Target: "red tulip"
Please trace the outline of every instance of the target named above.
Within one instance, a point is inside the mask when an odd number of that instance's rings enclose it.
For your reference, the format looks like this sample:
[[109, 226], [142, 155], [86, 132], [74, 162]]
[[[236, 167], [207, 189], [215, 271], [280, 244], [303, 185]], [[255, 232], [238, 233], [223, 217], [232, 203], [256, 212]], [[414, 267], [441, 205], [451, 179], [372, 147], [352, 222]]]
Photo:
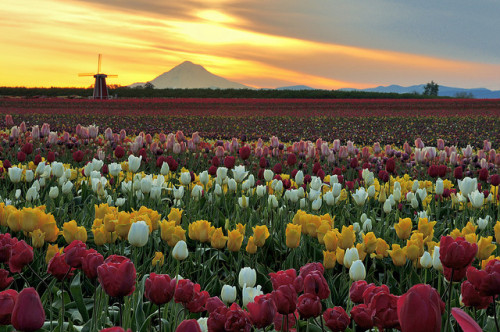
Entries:
[[148, 300], [157, 305], [161, 305], [169, 302], [172, 298], [174, 294], [176, 280], [174, 279], [172, 280], [168, 274], [159, 275], [155, 273], [151, 273], [149, 277], [145, 280], [145, 290], [144, 294]]
[[207, 321], [207, 327], [209, 332], [225, 332], [225, 330], [226, 316], [230, 309], [225, 306], [220, 306], [215, 309], [215, 310], [211, 312]]
[[483, 181], [487, 181], [487, 180], [489, 176], [488, 169], [484, 168], [483, 168], [479, 170], [478, 175], [479, 180]]
[[372, 313], [369, 307], [364, 304], [360, 304], [358, 305], [353, 307], [350, 313], [352, 319], [355, 321], [356, 325], [365, 330], [373, 328], [374, 325], [371, 317]]
[[281, 174], [282, 172], [282, 167], [281, 163], [276, 163], [273, 168], [273, 172], [276, 174]]
[[462, 283], [461, 288], [462, 301], [466, 307], [473, 307], [477, 309], [485, 309], [491, 304], [493, 300], [493, 296], [484, 296], [479, 293], [470, 282], [466, 280]]
[[354, 303], [363, 303], [363, 294], [366, 289], [371, 286], [375, 286], [373, 283], [369, 284], [364, 280], [358, 280], [360, 281], [353, 282], [350, 289], [349, 294], [350, 298], [353, 302]]
[[0, 292], [0, 325], [11, 325], [11, 316], [18, 296], [18, 292], [12, 289]]
[[133, 263], [126, 257], [115, 255], [111, 255], [97, 268], [98, 278], [100, 284], [108, 295], [114, 297], [121, 297], [131, 295], [135, 289], [136, 275], [136, 271]]
[[123, 147], [119, 146], [117, 146], [114, 151], [115, 157], [119, 159], [123, 157], [125, 154], [125, 149]]
[[26, 159], [26, 154], [22, 151], [18, 151], [17, 156], [18, 161], [20, 162], [24, 162]]
[[491, 185], [494, 186], [498, 186], [500, 183], [500, 175], [498, 174], [493, 174], [495, 175], [491, 175], [489, 180]]
[[[463, 267], [465, 268], [457, 269], [453, 269], [453, 279], [451, 281], [456, 282], [460, 282], [465, 278], [467, 270], [467, 267]], [[451, 277], [452, 271], [452, 269], [447, 267], [443, 266], [443, 273], [446, 280], [450, 281]]]
[[280, 286], [283, 285], [291, 284], [293, 285], [296, 278], [296, 270], [294, 269], [287, 269], [289, 270], [279, 271], [275, 273], [269, 273], [269, 274], [274, 291], [275, 290]]
[[64, 256], [67, 264], [74, 268], [80, 268], [82, 265], [82, 261], [86, 253], [87, 249], [85, 243], [79, 240], [75, 240], [71, 242], [71, 244], [64, 248]]
[[206, 291], [200, 291], [201, 287], [199, 284], [195, 284], [194, 289], [194, 293], [193, 297], [189, 302], [185, 303], [183, 303], [184, 306], [189, 312], [194, 313], [206, 311], [205, 306], [207, 300], [210, 296], [208, 292]]
[[225, 307], [225, 305], [219, 297], [215, 296], [213, 297], [208, 298], [205, 304], [205, 307], [209, 314], [216, 310], [217, 308], [221, 307]]
[[381, 292], [374, 295], [370, 303], [370, 309], [372, 312], [372, 319], [375, 327], [376, 325], [380, 330], [388, 328], [398, 328], [399, 325], [397, 309], [397, 303], [398, 297], [391, 294], [385, 292]]
[[45, 321], [45, 313], [38, 293], [33, 287], [23, 289], [23, 290], [19, 293], [12, 312], [11, 322], [15, 329], [25, 332], [35, 331], [41, 328]]
[[226, 314], [226, 320], [224, 326], [225, 331], [230, 332], [251, 332], [251, 322], [246, 312], [241, 309], [236, 303], [233, 303]]
[[328, 308], [323, 314], [323, 318], [327, 327], [333, 332], [340, 332], [345, 330], [349, 326], [350, 322], [350, 318], [342, 307], [337, 306], [333, 308]]
[[32, 262], [33, 258], [33, 248], [27, 244], [23, 239], [15, 244], [12, 248], [11, 252], [11, 256], [9, 260], [9, 268], [12, 273], [19, 272], [27, 265]]
[[324, 278], [323, 274], [318, 271], [313, 271], [307, 275], [304, 279], [304, 293], [309, 293], [313, 294], [317, 296], [321, 299], [327, 299], [330, 294], [330, 290], [325, 278]]
[[186, 320], [182, 321], [176, 329], [175, 331], [178, 332], [201, 332], [201, 328], [199, 324], [196, 319], [188, 319], [190, 320]]
[[83, 151], [79, 150], [78, 150], [74, 152], [73, 152], [72, 156], [74, 161], [78, 163], [82, 161], [84, 157], [84, 155]]
[[394, 174], [395, 170], [395, 160], [393, 156], [386, 161], [386, 170], [389, 174], [390, 173]]
[[451, 311], [453, 316], [457, 321], [460, 326], [464, 332], [481, 332], [483, 331], [477, 323], [466, 313], [462, 309], [454, 307]]
[[462, 179], [463, 177], [463, 170], [461, 166], [459, 166], [454, 169], [454, 178], [457, 179]]
[[30, 155], [33, 151], [33, 145], [30, 143], [25, 143], [22, 148], [21, 151], [23, 151], [26, 155]]
[[247, 304], [247, 309], [252, 323], [256, 328], [263, 329], [273, 323], [277, 310], [275, 303], [269, 293], [264, 295], [260, 295], [254, 298], [254, 301]]
[[53, 276], [60, 281], [66, 278], [67, 279], [72, 277], [74, 273], [72, 272], [73, 268], [66, 263], [65, 254], [60, 255], [59, 251], [49, 262], [47, 272]]
[[381, 293], [385, 293], [389, 294], [390, 292], [388, 287], [384, 284], [380, 286], [370, 285], [372, 286], [368, 285], [363, 293], [362, 298], [363, 296], [363, 302], [366, 306], [370, 304], [372, 299], [376, 294]]
[[192, 282], [188, 279], [182, 279], [178, 281], [174, 294], [174, 298], [176, 303], [187, 303], [191, 301], [193, 299], [195, 291], [194, 287], [195, 287], [194, 283]]
[[297, 293], [295, 289], [292, 285], [282, 285], [272, 292], [272, 296], [277, 307], [277, 311], [281, 314], [286, 315], [291, 313], [295, 311], [297, 302]]
[[320, 298], [312, 293], [304, 293], [298, 298], [298, 302], [297, 309], [300, 314], [302, 318], [308, 319], [312, 317], [316, 317], [320, 315], [322, 311], [322, 306]]
[[297, 160], [296, 155], [294, 153], [290, 153], [289, 155], [288, 153], [287, 160], [287, 165], [290, 167], [296, 164]]
[[49, 151], [47, 155], [47, 156], [46, 160], [50, 163], [53, 163], [51, 162], [55, 161], [55, 153], [53, 151]]
[[475, 257], [478, 249], [477, 244], [467, 242], [464, 238], [460, 237], [454, 239], [450, 236], [442, 236], [440, 242], [440, 259], [443, 266], [453, 269], [459, 269], [464, 268], [470, 265]]
[[293, 313], [291, 313], [286, 316], [286, 320], [283, 319], [284, 315], [282, 315], [278, 313], [276, 314], [273, 322], [274, 328], [274, 330], [282, 332], [287, 332], [295, 330], [293, 328], [296, 324], [296, 317], [298, 317], [298, 312], [296, 311]]
[[239, 149], [239, 154], [241, 159], [244, 160], [248, 159], [251, 153], [251, 152], [250, 148], [246, 145]]
[[[299, 292], [303, 291], [304, 287], [304, 280], [308, 274], [314, 271], [317, 271], [321, 273], [319, 274], [324, 274], [324, 268], [322, 264], [320, 263], [312, 262], [314, 263], [309, 263], [301, 267], [300, 270], [299, 276], [294, 280], [294, 285], [297, 291], [298, 292]], [[307, 178], [305, 176], [304, 181], [305, 182], [306, 182], [305, 178]], [[309, 178], [310, 180], [310, 175]]]
[[4, 290], [5, 289], [12, 283], [14, 279], [12, 277], [8, 277], [9, 273], [8, 271], [4, 269], [0, 269], [0, 290]]
[[484, 270], [478, 270], [472, 266], [467, 269], [467, 279], [482, 296], [495, 296], [500, 294], [500, 261], [496, 259], [489, 261]]
[[226, 156], [224, 160], [224, 165], [226, 168], [231, 169], [235, 166], [235, 158], [232, 156]]
[[85, 274], [89, 279], [93, 279], [97, 278], [97, 269], [102, 263], [103, 265], [104, 260], [103, 256], [95, 250], [94, 249], [90, 249], [86, 251], [85, 255], [82, 260], [82, 269]]
[[11, 234], [10, 233], [6, 233], [4, 234], [0, 234], [0, 263], [5, 263], [9, 261], [11, 256], [12, 247], [18, 242], [17, 238], [11, 238]]
[[437, 332], [441, 331], [441, 317], [445, 310], [445, 305], [436, 290], [429, 285], [423, 284], [418, 284], [411, 288], [397, 300], [397, 313], [402, 332], [433, 331]]

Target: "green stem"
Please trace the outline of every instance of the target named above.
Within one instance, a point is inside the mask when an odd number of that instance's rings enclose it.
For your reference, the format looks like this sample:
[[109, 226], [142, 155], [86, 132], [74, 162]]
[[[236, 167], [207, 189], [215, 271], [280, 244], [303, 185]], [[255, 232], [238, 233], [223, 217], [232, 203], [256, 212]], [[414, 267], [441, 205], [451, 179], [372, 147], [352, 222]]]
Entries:
[[451, 311], [451, 303], [452, 291], [453, 279], [454, 269], [452, 269], [451, 274], [448, 291], [447, 308], [447, 317], [444, 331], [448, 331], [448, 327], [450, 323]]

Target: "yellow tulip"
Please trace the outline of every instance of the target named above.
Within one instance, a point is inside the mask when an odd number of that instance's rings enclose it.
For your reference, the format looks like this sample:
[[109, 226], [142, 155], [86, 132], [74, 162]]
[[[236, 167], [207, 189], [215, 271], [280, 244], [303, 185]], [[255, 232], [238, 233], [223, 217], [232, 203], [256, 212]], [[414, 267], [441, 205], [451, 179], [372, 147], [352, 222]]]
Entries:
[[358, 252], [358, 256], [361, 261], [363, 261], [365, 258], [367, 254], [365, 245], [362, 243], [357, 243], [356, 246], [356, 248]]
[[247, 246], [246, 247], [246, 251], [250, 254], [255, 254], [257, 250], [257, 246], [255, 244], [254, 237], [252, 236], [250, 236], [248, 240]]
[[36, 212], [40, 210], [25, 207], [21, 210], [22, 216], [22, 220], [20, 221], [21, 227], [22, 230], [29, 233], [29, 232], [33, 232], [37, 226], [39, 221], [38, 218], [38, 212]]
[[236, 226], [236, 228], [244, 237], [246, 229], [246, 225], [244, 225], [240, 223], [239, 222]]
[[305, 228], [306, 226], [306, 234], [311, 235], [309, 236], [316, 237], [317, 235], [317, 229], [320, 227], [321, 223], [321, 219], [319, 216], [313, 215], [308, 215], [309, 217], [306, 221]]
[[148, 215], [149, 218], [152, 226], [152, 230], [157, 230], [159, 226], [159, 222], [161, 218], [160, 214], [156, 211], [148, 208], [142, 205], [138, 212], [140, 214], [144, 214]]
[[400, 223], [398, 223], [394, 225], [397, 235], [401, 240], [405, 240], [409, 238], [411, 234], [412, 228], [412, 222], [410, 218], [401, 219], [400, 217], [399, 222]]
[[264, 246], [266, 240], [270, 235], [270, 234], [266, 225], [262, 225], [254, 227], [253, 226], [255, 246], [260, 247]]
[[55, 220], [54, 216], [51, 214], [45, 214], [44, 212], [40, 211], [40, 216], [42, 217], [39, 222], [38, 228], [43, 232], [45, 233], [45, 241], [48, 242], [52, 242], [56, 241], [60, 233], [60, 231]]
[[365, 235], [363, 235], [363, 241], [365, 248], [364, 248], [366, 253], [370, 254], [374, 252], [376, 248], [377, 244], [377, 239], [374, 233], [372, 232], [370, 232]]
[[378, 259], [382, 259], [383, 257], [387, 257], [388, 255], [389, 246], [385, 240], [381, 238], [378, 238], [377, 241], [375, 253], [376, 253], [376, 258]]
[[332, 269], [335, 267], [336, 263], [336, 255], [335, 251], [323, 251], [324, 261], [323, 260], [323, 265], [325, 269]]
[[422, 233], [423, 233], [424, 241], [425, 242], [431, 241], [434, 233], [434, 226], [437, 222], [436, 221], [430, 222], [429, 222], [427, 218], [419, 218], [418, 227], [418, 231]]
[[176, 223], [173, 219], [173, 221], [162, 220], [160, 223], [160, 235], [162, 240], [166, 242], [171, 238], [171, 235], [175, 229]]
[[18, 232], [22, 229], [21, 225], [23, 214], [22, 212], [16, 209], [16, 210], [11, 212], [8, 216], [7, 221], [8, 226], [12, 232]]
[[476, 233], [477, 226], [474, 226], [474, 225], [470, 220], [462, 230], [462, 234], [465, 238], [465, 235], [469, 234]]
[[329, 251], [336, 251], [338, 242], [337, 233], [334, 231], [329, 231], [324, 235], [323, 239], [325, 246], [325, 248]]
[[397, 244], [392, 244], [392, 250], [388, 250], [389, 254], [392, 259], [394, 265], [397, 266], [402, 266], [406, 264], [406, 253], [407, 249], [406, 247], [402, 248]]
[[286, 246], [289, 248], [296, 248], [299, 246], [300, 242], [301, 234], [301, 230], [302, 226], [300, 225], [294, 225], [293, 223], [289, 223], [288, 225], [287, 223], [286, 234]]
[[485, 259], [481, 261], [481, 269], [483, 269], [484, 270], [489, 261], [496, 259], [496, 260], [500, 260], [500, 257], [496, 257], [492, 255]]
[[110, 206], [107, 204], [99, 204], [101, 205], [96, 205], [94, 206], [95, 212], [95, 218], [98, 219], [103, 219], [106, 214], [111, 212]]
[[214, 232], [212, 233], [211, 238], [211, 245], [213, 248], [220, 249], [224, 248], [226, 244], [227, 240], [227, 236], [224, 236], [222, 228], [216, 228]]
[[35, 248], [39, 248], [43, 247], [45, 238], [45, 233], [38, 229], [37, 229], [32, 232], [31, 231], [32, 246]]
[[175, 226], [173, 230], [173, 233], [171, 233], [170, 237], [167, 241], [167, 243], [170, 247], [174, 247], [179, 241], [186, 241], [185, 230], [180, 226]]
[[492, 235], [487, 237], [481, 237], [479, 241], [477, 242], [478, 248], [478, 250], [476, 256], [479, 260], [484, 260], [488, 258], [496, 249], [496, 245], [491, 243], [493, 239]]
[[122, 211], [117, 214], [117, 223], [115, 226], [115, 231], [118, 236], [122, 239], [126, 239], [128, 238], [128, 234], [132, 223], [131, 220], [131, 216], [129, 213]]
[[421, 233], [414, 233], [411, 237], [411, 239], [407, 240], [407, 247], [406, 245], [407, 250], [406, 252], [408, 259], [414, 261], [418, 259], [423, 255], [424, 251], [423, 234]]
[[242, 233], [237, 229], [230, 231], [228, 233], [227, 247], [229, 251], [236, 252], [240, 250], [244, 237]]
[[323, 219], [322, 218], [322, 222], [320, 226], [318, 227], [317, 232], [317, 237], [318, 241], [320, 244], [324, 244], [324, 237], [326, 233], [332, 229], [332, 228], [331, 224], [327, 221]]
[[500, 221], [497, 221], [494, 227], [495, 240], [498, 244], [500, 240]]
[[118, 220], [116, 216], [113, 214], [109, 213], [105, 215], [103, 219], [103, 223], [106, 231], [109, 232], [115, 232], [115, 228], [118, 222]]
[[106, 232], [103, 226], [99, 227], [101, 228], [96, 228], [92, 229], [92, 230], [94, 237], [94, 242], [97, 246], [101, 246], [105, 244], [107, 242], [106, 239]]
[[155, 252], [155, 255], [152, 261], [152, 266], [156, 266], [158, 265], [159, 267], [163, 266], [164, 262], [164, 256], [162, 252]]
[[170, 212], [167, 217], [168, 220], [171, 221], [175, 221], [176, 225], [180, 225], [182, 217], [183, 210], [182, 209], [172, 208], [170, 211]]
[[450, 231], [450, 236], [454, 239], [458, 238], [456, 237], [461, 237], [463, 236], [461, 231], [456, 228], [451, 232]]
[[341, 248], [345, 250], [345, 249], [352, 248], [354, 244], [356, 237], [354, 232], [353, 225], [347, 226], [349, 227], [342, 226], [342, 231], [339, 238], [338, 245]]
[[191, 239], [199, 241], [203, 243], [207, 242], [210, 240], [211, 234], [215, 229], [215, 227], [211, 226], [211, 223], [206, 220], [199, 220], [190, 224], [188, 229], [189, 231], [189, 236]]
[[337, 261], [338, 264], [343, 265], [345, 250], [344, 250], [339, 247], [337, 247], [336, 251], [335, 249], [335, 254]]
[[57, 244], [54, 245], [50, 245], [49, 243], [47, 250], [45, 258], [45, 262], [48, 264], [53, 257], [58, 253], [62, 254], [63, 252], [63, 248], [59, 249]]

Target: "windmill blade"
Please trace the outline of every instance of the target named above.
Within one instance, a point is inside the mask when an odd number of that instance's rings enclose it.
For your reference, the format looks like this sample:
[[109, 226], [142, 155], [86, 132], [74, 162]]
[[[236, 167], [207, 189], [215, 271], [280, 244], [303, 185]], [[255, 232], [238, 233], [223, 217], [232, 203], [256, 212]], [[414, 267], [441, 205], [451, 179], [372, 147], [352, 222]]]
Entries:
[[96, 74], [90, 73], [80, 73], [77, 75], [81, 77], [84, 76], [93, 76]]
[[107, 75], [108, 78], [112, 77], [110, 78], [115, 78], [119, 76], [117, 75]]
[[101, 72], [101, 64], [102, 54], [99, 54], [98, 57], [98, 68], [97, 73], [100, 74]]

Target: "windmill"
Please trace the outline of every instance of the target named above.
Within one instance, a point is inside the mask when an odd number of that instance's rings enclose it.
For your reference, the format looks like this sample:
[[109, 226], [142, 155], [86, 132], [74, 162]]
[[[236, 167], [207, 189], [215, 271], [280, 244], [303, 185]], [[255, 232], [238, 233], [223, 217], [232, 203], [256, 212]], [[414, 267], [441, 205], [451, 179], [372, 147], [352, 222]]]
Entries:
[[90, 73], [80, 73], [79, 75], [80, 77], [85, 76], [92, 76], [95, 78], [95, 82], [93, 94], [93, 99], [109, 99], [108, 89], [106, 83], [106, 77], [119, 77], [116, 75], [107, 75], [103, 73], [101, 73], [101, 64], [102, 54], [98, 54], [98, 67], [97, 72], [96, 74]]

